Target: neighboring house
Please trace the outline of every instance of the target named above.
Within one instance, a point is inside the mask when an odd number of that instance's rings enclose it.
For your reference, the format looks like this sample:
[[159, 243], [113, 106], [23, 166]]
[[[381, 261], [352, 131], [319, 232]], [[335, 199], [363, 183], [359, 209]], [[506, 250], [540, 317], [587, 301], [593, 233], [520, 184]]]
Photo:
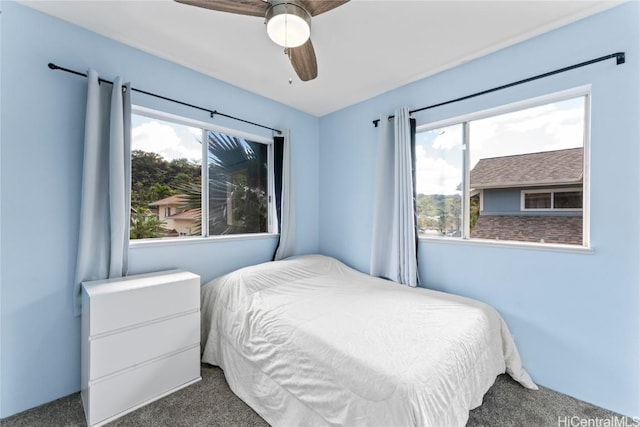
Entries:
[[184, 209], [185, 199], [186, 195], [175, 195], [148, 204], [153, 210], [159, 220], [163, 222], [163, 227], [167, 230], [165, 234], [169, 237], [184, 236], [188, 236], [193, 235], [200, 220], [201, 216], [198, 209]]
[[470, 173], [471, 196], [478, 198], [480, 210], [478, 220], [471, 232], [472, 238], [569, 244], [581, 245], [583, 241], [582, 205], [583, 201], [583, 148], [568, 149], [492, 158], [481, 159]]

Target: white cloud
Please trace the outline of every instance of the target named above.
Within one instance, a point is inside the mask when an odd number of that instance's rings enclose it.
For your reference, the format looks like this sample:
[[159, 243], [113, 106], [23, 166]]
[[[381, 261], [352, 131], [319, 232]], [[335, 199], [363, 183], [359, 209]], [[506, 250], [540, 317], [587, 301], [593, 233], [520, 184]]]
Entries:
[[461, 182], [462, 178], [462, 169], [452, 164], [441, 158], [436, 158], [429, 156], [423, 146], [418, 145], [416, 149], [416, 192], [419, 194], [453, 194], [457, 192], [456, 189]]
[[188, 129], [189, 133], [199, 140], [203, 139], [202, 138], [202, 129], [198, 128], [190, 127], [186, 128]]
[[431, 146], [435, 149], [443, 150], [460, 149], [462, 141], [461, 126], [453, 126], [441, 130], [441, 132], [435, 137]]
[[584, 109], [582, 104], [571, 99], [571, 108], [562, 108], [562, 103], [554, 103], [480, 120], [471, 122], [471, 135], [470, 152], [472, 168], [480, 158], [486, 158], [579, 147], [583, 146]]
[[195, 135], [194, 129], [198, 132], [198, 136], [201, 136], [201, 131], [195, 128], [177, 125], [171, 125], [152, 120], [141, 124], [133, 128], [132, 133], [132, 149], [158, 153], [168, 161], [180, 158], [184, 158], [200, 162], [201, 156], [201, 147], [197, 140], [189, 135]]

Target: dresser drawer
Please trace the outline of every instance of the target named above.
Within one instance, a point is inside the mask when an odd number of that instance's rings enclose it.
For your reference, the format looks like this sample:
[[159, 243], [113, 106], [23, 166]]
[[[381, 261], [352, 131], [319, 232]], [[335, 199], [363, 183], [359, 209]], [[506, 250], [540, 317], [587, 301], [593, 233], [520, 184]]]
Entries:
[[168, 356], [103, 379], [90, 383], [85, 410], [88, 408], [87, 419], [91, 426], [121, 416], [125, 412], [155, 399], [174, 389], [200, 379], [199, 345], [179, 353]]
[[199, 308], [200, 300], [200, 278], [195, 274], [179, 270], [172, 270], [155, 273], [126, 277], [115, 280], [95, 281], [84, 285], [85, 299], [90, 300], [91, 307], [87, 314], [88, 335], [92, 336], [124, 328]]
[[166, 319], [116, 333], [89, 338], [89, 356], [90, 360], [89, 373], [89, 381], [94, 380], [121, 370], [199, 343], [200, 339], [200, 314], [198, 310], [191, 313]]

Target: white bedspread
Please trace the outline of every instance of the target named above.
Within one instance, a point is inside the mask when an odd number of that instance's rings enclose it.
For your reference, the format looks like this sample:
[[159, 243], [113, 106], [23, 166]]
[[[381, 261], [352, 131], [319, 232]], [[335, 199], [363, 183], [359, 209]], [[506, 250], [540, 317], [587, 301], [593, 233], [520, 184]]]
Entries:
[[202, 325], [203, 361], [221, 367], [232, 389], [271, 424], [277, 426], [323, 425], [344, 426], [464, 426], [470, 410], [481, 405], [483, 396], [499, 374], [506, 372], [527, 388], [537, 388], [525, 371], [506, 324], [492, 307], [477, 301], [421, 288], [410, 288], [360, 273], [329, 257], [312, 255], [248, 267], [210, 281], [202, 290]]

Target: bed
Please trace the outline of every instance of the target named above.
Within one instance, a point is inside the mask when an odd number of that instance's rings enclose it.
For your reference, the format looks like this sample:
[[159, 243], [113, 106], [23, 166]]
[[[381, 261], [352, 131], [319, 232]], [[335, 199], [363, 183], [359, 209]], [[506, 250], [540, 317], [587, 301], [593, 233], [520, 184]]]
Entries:
[[212, 280], [202, 288], [202, 362], [222, 367], [230, 389], [273, 426], [464, 426], [470, 410], [481, 405], [483, 396], [499, 374], [507, 373], [526, 388], [537, 388], [521, 365], [520, 357], [505, 322], [493, 308], [478, 301], [422, 288], [411, 288], [360, 273], [329, 256], [309, 255], [247, 267]]

